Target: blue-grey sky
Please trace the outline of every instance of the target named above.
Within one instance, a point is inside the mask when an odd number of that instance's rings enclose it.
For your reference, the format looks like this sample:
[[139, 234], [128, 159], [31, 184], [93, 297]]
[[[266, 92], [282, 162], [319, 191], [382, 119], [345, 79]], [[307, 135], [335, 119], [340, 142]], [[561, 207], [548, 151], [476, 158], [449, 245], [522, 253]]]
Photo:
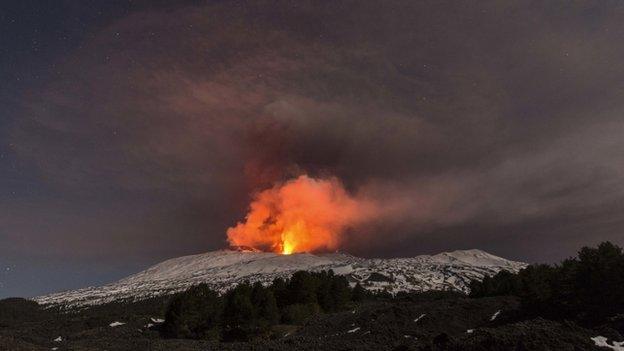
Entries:
[[166, 258], [223, 248], [226, 229], [244, 217], [251, 194], [304, 172], [315, 177], [337, 176], [349, 190], [402, 211], [350, 232], [342, 249], [363, 256], [407, 256], [463, 248], [479, 248], [505, 257], [533, 262], [552, 262], [574, 254], [579, 247], [607, 240], [624, 245], [624, 137], [624, 44], [624, 6], [618, 2], [596, 1], [503, 2], [377, 1], [183, 1], [4, 1], [0, 16], [0, 296], [28, 296], [113, 281]]

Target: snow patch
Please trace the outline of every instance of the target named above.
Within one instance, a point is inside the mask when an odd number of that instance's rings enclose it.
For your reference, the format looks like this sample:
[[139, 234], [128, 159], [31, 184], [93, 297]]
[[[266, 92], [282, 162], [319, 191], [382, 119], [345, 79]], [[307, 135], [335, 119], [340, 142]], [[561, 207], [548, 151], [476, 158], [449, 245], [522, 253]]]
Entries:
[[165, 320], [164, 319], [156, 318], [150, 318], [151, 321], [156, 324], [160, 324], [165, 322]]
[[490, 321], [494, 321], [499, 315], [501, 312], [501, 310], [496, 311], [492, 316], [491, 315]]
[[111, 323], [108, 325], [111, 327], [117, 327], [125, 324], [127, 323], [116, 321]]
[[346, 332], [349, 333], [354, 333], [361, 329], [360, 327], [357, 327], [348, 331]]
[[426, 316], [426, 314], [422, 314], [419, 316], [415, 319], [414, 318], [414, 322], [418, 322], [420, 320], [424, 317]]
[[609, 348], [616, 351], [624, 351], [624, 341], [618, 342], [614, 341], [612, 345], [611, 345], [606, 341], [609, 339], [603, 336], [597, 336], [590, 339], [594, 342], [596, 346]]
[[56, 342], [62, 342], [63, 340], [62, 336], [59, 336], [52, 341]]
[[466, 333], [471, 334], [474, 332], [474, 329], [468, 329], [466, 332]]

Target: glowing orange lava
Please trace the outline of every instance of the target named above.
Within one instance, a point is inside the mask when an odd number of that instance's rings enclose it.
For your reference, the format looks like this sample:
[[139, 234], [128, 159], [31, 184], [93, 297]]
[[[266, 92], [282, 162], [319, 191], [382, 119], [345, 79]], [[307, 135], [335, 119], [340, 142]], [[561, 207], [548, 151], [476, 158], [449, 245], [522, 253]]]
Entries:
[[297, 178], [260, 192], [255, 196], [245, 220], [227, 230], [228, 242], [234, 246], [246, 246], [261, 250], [289, 254], [301, 252], [324, 251], [336, 250], [340, 246], [343, 234], [346, 229], [371, 217], [374, 211], [373, 206], [366, 201], [356, 199], [348, 194], [342, 185], [336, 178], [316, 179], [303, 175]]

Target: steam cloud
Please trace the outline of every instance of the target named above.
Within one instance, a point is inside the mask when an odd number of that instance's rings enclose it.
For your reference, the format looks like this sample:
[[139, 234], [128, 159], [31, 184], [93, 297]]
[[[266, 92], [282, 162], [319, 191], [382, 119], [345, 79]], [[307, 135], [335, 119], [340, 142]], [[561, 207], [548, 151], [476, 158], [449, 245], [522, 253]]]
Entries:
[[297, 178], [275, 186], [256, 194], [244, 222], [239, 223], [227, 231], [228, 240], [232, 245], [252, 247], [258, 249], [286, 254], [301, 252], [337, 250], [342, 242], [344, 230], [373, 219], [378, 211], [372, 202], [350, 196], [336, 178], [316, 179], [303, 175]]

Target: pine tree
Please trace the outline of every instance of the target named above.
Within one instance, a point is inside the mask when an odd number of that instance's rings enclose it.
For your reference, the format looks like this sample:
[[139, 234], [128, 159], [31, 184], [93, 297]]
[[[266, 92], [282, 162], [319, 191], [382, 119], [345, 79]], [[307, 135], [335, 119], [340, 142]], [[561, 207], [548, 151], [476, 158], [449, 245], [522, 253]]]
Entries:
[[254, 306], [256, 311], [256, 315], [255, 317], [261, 327], [269, 326], [278, 323], [280, 316], [275, 297], [271, 289], [263, 287], [261, 283], [255, 283], [252, 290], [251, 301]]
[[335, 276], [331, 275], [331, 293], [333, 297], [333, 304], [331, 311], [338, 311], [344, 309], [347, 305], [351, 298], [351, 292], [347, 280], [342, 276]]
[[165, 322], [163, 326], [163, 331], [165, 336], [178, 338], [217, 339], [223, 308], [222, 302], [217, 293], [211, 290], [207, 285], [204, 284], [191, 288], [173, 299], [167, 309]]
[[316, 290], [318, 285], [317, 280], [310, 272], [303, 271], [299, 271], [294, 273], [287, 286], [288, 293], [287, 298], [288, 305], [296, 303], [303, 304], [318, 304]]
[[358, 282], [353, 289], [351, 296], [352, 296], [352, 300], [356, 302], [360, 302], [366, 299], [368, 295], [368, 292], [361, 286], [359, 282]]
[[228, 292], [225, 297], [224, 321], [230, 328], [243, 327], [247, 327], [248, 325], [253, 319], [255, 313], [253, 305], [251, 301], [251, 286], [247, 282], [240, 284]]

